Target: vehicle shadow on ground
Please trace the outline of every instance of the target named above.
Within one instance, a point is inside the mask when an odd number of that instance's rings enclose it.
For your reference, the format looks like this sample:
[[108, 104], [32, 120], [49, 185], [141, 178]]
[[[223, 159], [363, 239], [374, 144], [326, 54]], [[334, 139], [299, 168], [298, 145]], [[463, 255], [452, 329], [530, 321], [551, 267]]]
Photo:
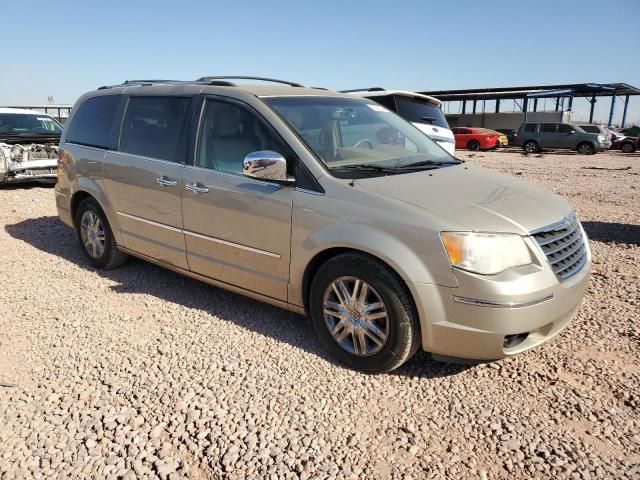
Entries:
[[583, 221], [582, 225], [590, 240], [608, 243], [628, 244], [635, 245], [640, 245], [640, 225], [602, 222], [598, 221]]
[[[338, 366], [322, 348], [316, 337], [310, 319], [195, 280], [144, 261], [133, 258], [121, 268], [110, 270], [99, 270], [90, 266], [77, 244], [75, 232], [54, 216], [38, 217], [5, 226], [6, 232], [14, 238], [25, 242], [42, 251], [59, 257], [114, 282], [112, 290], [123, 293], [151, 295], [165, 301], [206, 312], [221, 319], [231, 321], [243, 328], [291, 345], [322, 358]], [[437, 362], [421, 350], [411, 360], [390, 374], [430, 379], [454, 375], [474, 366]]]

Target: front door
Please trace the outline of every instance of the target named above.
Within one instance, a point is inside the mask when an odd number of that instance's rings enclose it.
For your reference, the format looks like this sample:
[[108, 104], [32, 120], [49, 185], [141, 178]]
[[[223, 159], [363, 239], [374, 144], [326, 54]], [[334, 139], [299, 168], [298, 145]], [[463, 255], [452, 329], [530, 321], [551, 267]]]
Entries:
[[118, 151], [108, 152], [105, 158], [104, 187], [118, 216], [124, 247], [169, 264], [187, 269], [186, 250], [182, 229], [181, 194], [181, 179], [185, 168], [183, 162], [186, 157], [184, 132], [191, 98], [185, 97], [143, 97], [129, 97], [124, 116]]
[[286, 301], [290, 255], [291, 214], [293, 188], [247, 177], [242, 174], [243, 159], [249, 153], [261, 150], [272, 150], [281, 153], [291, 162], [293, 158], [285, 144], [257, 113], [242, 103], [218, 97], [205, 98], [198, 136], [195, 165], [185, 167], [182, 189], [183, 225], [189, 266], [192, 271], [266, 296]]

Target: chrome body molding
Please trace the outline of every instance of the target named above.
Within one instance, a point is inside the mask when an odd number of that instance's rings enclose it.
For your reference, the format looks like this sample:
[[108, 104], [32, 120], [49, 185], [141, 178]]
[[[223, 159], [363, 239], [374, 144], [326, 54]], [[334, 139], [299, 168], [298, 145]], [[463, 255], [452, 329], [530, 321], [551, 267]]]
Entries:
[[452, 297], [455, 302], [471, 305], [495, 308], [521, 308], [536, 305], [553, 299], [555, 295], [551, 294], [542, 298], [524, 302], [498, 302], [486, 300], [464, 297], [453, 295]]
[[176, 232], [217, 243], [262, 255], [269, 256], [275, 258], [280, 258], [279, 254], [251, 247], [217, 238], [204, 235], [194, 232], [170, 226], [125, 213], [121, 212], [116, 213], [121, 216], [144, 223]]

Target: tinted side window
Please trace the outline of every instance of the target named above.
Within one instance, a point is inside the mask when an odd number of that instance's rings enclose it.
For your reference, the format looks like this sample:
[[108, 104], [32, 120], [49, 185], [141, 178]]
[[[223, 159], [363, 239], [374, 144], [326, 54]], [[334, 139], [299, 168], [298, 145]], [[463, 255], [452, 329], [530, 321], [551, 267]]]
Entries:
[[[205, 104], [198, 139], [196, 166], [235, 173], [241, 173], [243, 168], [243, 161], [246, 155], [255, 151], [268, 150], [278, 152], [287, 158], [289, 173], [293, 173], [292, 155], [289, 149], [270, 126], [249, 109], [238, 104], [219, 100], [208, 99]], [[302, 119], [293, 117], [286, 120], [295, 123]]]
[[536, 128], [536, 124], [525, 124], [524, 129], [525, 132], [535, 132]]
[[583, 125], [579, 127], [581, 128], [588, 133], [600, 133], [599, 127], [594, 125]]
[[396, 111], [396, 106], [393, 97], [389, 95], [385, 96], [378, 96], [366, 97], [385, 107], [392, 111]]
[[556, 131], [556, 124], [542, 124], [540, 130], [541, 132], [550, 133], [555, 133]]
[[445, 128], [449, 128], [448, 123], [441, 109], [437, 106], [422, 100], [405, 97], [397, 95], [395, 100], [398, 114], [410, 122], [428, 123]]
[[66, 135], [66, 141], [83, 145], [101, 148], [107, 148], [111, 147], [111, 134], [115, 113], [120, 99], [120, 95], [107, 95], [90, 98], [83, 103], [74, 114]]
[[187, 113], [189, 108], [190, 98], [182, 97], [131, 97], [128, 103], [123, 122], [119, 150], [126, 153], [175, 162], [179, 162], [185, 159]]
[[573, 131], [574, 130], [572, 127], [572, 126], [564, 124], [559, 124], [558, 127], [558, 133], [569, 133]]

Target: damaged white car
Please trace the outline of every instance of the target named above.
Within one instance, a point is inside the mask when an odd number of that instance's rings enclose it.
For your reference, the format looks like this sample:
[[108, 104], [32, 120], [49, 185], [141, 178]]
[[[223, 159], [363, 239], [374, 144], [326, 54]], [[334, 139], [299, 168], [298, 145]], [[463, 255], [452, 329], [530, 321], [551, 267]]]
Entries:
[[49, 115], [31, 110], [8, 108], [0, 108], [0, 185], [18, 182], [31, 181], [46, 181], [55, 182], [56, 178], [58, 159], [58, 145], [63, 129], [62, 125]]

